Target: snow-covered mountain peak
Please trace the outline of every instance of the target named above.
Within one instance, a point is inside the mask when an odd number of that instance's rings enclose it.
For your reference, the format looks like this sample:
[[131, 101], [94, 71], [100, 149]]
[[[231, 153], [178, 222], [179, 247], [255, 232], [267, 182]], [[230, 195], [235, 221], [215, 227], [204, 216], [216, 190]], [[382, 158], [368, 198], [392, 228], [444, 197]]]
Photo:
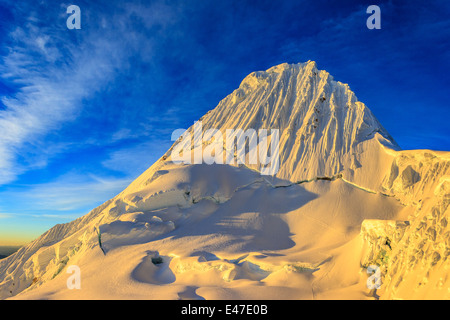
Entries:
[[[317, 68], [317, 63], [313, 61], [309, 61], [304, 63], [298, 63], [294, 64], [284, 63], [274, 66], [270, 68], [265, 71], [256, 71], [251, 73], [243, 79], [239, 88], [244, 89], [250, 88], [255, 89], [261, 85], [269, 85], [273, 84], [278, 80], [283, 80], [285, 81], [294, 76], [300, 73], [305, 74], [316, 74], [320, 72]], [[321, 71], [325, 74], [330, 75], [325, 71]]]
[[[379, 262], [387, 288], [384, 296], [408, 297], [413, 287], [418, 295], [442, 296], [450, 280], [441, 280], [449, 264], [447, 258], [450, 251], [448, 213], [449, 154], [426, 150], [402, 151], [368, 108], [358, 100], [348, 85], [334, 80], [328, 72], [318, 69], [314, 61], [295, 64], [283, 64], [249, 74], [238, 88], [200, 119], [203, 131], [208, 129], [279, 130], [279, 169], [273, 178], [261, 175], [257, 166], [200, 163], [179, 165], [173, 162], [171, 152], [179, 142], [120, 194], [73, 222], [56, 226], [8, 258], [0, 260], [0, 299], [12, 297], [45, 299], [130, 298], [142, 299], [225, 298], [306, 299], [338, 297], [368, 298], [366, 267]], [[68, 290], [68, 266], [79, 266], [82, 273], [82, 290]], [[192, 146], [190, 140], [187, 154], [206, 147], [211, 142], [194, 135]], [[433, 258], [416, 263], [417, 253]], [[193, 124], [187, 133], [195, 133]], [[422, 278], [430, 284], [424, 287]]]
[[263, 129], [278, 129], [280, 134], [280, 169], [276, 177], [293, 181], [308, 179], [323, 175], [330, 176], [345, 172], [353, 176], [360, 166], [360, 156], [364, 149], [387, 147], [397, 150], [399, 147], [369, 109], [359, 101], [348, 85], [335, 80], [327, 71], [319, 70], [314, 60], [303, 63], [291, 64], [285, 63], [272, 67], [265, 71], [252, 72], [242, 82], [238, 88], [219, 103], [217, 107], [201, 118], [203, 129], [217, 129], [224, 132], [228, 129], [256, 130]]

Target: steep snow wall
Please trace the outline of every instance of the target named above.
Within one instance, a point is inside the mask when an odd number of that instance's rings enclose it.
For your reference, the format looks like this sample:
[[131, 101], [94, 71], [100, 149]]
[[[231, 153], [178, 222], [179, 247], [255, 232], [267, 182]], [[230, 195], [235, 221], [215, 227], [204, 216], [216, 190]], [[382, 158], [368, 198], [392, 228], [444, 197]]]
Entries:
[[387, 193], [397, 198], [405, 204], [415, 206], [415, 212], [409, 219], [409, 225], [397, 230], [397, 235], [391, 242], [390, 258], [386, 266], [386, 285], [385, 292], [382, 298], [391, 299], [395, 298], [418, 299], [450, 299], [450, 228], [449, 224], [450, 216], [450, 154], [425, 150], [399, 152], [398, 156], [393, 162], [390, 170], [384, 180], [383, 187]]

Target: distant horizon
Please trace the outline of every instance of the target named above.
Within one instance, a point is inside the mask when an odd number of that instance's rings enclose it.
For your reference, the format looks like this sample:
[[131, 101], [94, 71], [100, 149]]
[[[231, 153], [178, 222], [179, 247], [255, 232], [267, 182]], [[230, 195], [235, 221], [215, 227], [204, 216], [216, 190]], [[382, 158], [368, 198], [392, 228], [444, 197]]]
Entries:
[[447, 75], [450, 71], [450, 21], [446, 18], [450, 13], [450, 6], [446, 1], [394, 3], [387, 0], [377, 3], [381, 10], [381, 29], [369, 30], [366, 25], [368, 2], [354, 1], [331, 3], [324, 1], [219, 1], [212, 3], [198, 0], [168, 4], [164, 1], [151, 1], [145, 4], [140, 1], [77, 1], [82, 16], [80, 29], [67, 29], [67, 7], [61, 4], [6, 0], [0, 4], [1, 33], [0, 38], [0, 129], [4, 133], [0, 142], [0, 244], [27, 244], [55, 225], [69, 222], [88, 213], [123, 190], [170, 148], [172, 130], [189, 127], [235, 89], [248, 74], [284, 63], [316, 62], [319, 69], [328, 71], [336, 80], [348, 84], [359, 100], [369, 108], [403, 150], [422, 150], [449, 151], [450, 81]]
[[27, 238], [30, 240], [25, 240], [19, 241], [21, 240], [15, 241], [4, 241], [0, 243], [0, 255], [1, 253], [1, 248], [11, 248], [22, 247], [27, 245], [36, 239], [42, 234], [39, 234], [39, 235], [33, 238], [31, 237]]
[[21, 248], [25, 246], [26, 244], [22, 245], [10, 246], [0, 246], [0, 257], [2, 256], [6, 257], [12, 254], [17, 251]]

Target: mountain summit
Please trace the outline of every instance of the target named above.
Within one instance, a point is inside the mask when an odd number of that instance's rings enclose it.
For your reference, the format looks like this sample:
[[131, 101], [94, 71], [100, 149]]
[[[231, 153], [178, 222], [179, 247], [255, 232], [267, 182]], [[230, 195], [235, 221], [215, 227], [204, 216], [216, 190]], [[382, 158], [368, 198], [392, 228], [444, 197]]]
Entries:
[[[217, 107], [201, 118], [203, 130], [217, 129], [223, 132], [228, 129], [256, 130], [265, 129], [278, 129], [280, 134], [279, 152], [280, 156], [280, 169], [275, 176], [294, 182], [322, 176], [334, 176], [342, 172], [350, 181], [356, 179], [369, 187], [375, 187], [379, 182], [375, 176], [371, 182], [367, 176], [386, 169], [378, 168], [378, 164], [365, 157], [369, 148], [371, 154], [378, 153], [383, 149], [400, 150], [399, 146], [367, 107], [358, 100], [347, 84], [335, 81], [329, 73], [323, 70], [318, 70], [315, 62], [309, 61], [305, 63], [291, 64], [284, 63], [264, 71], [253, 72], [244, 79], [238, 88], [219, 103]], [[372, 161], [370, 171], [364, 171], [362, 163]], [[193, 126], [188, 130], [193, 133]]]
[[[223, 141], [209, 140], [197, 132], [196, 124], [183, 133], [170, 150], [121, 193], [86, 215], [70, 223], [55, 226], [36, 240], [0, 262], [0, 298], [99, 299], [300, 299], [449, 298], [450, 279], [444, 274], [449, 267], [450, 237], [449, 225], [450, 153], [425, 150], [402, 151], [368, 108], [360, 102], [346, 84], [335, 81], [330, 74], [317, 68], [313, 61], [296, 64], [283, 64], [248, 75], [237, 89], [200, 119], [202, 132], [234, 130], [277, 130], [278, 138], [279, 167], [274, 176], [261, 174], [261, 164], [210, 164], [198, 160], [196, 152], [208, 150], [215, 144], [223, 149]], [[81, 290], [68, 288], [68, 273], [80, 269]], [[179, 146], [184, 146], [194, 163], [173, 163]], [[375, 269], [383, 286], [375, 290], [369, 282], [369, 273]], [[276, 140], [271, 132], [266, 142]], [[183, 140], [192, 135], [194, 140]], [[232, 149], [231, 156], [239, 151]]]

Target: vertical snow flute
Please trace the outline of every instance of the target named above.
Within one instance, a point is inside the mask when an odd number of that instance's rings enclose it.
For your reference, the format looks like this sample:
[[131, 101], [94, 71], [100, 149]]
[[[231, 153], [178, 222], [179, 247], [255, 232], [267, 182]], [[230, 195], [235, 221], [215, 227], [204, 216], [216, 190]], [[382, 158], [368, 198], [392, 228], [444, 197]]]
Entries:
[[[223, 134], [219, 129], [208, 129], [203, 132], [202, 121], [196, 121], [193, 126], [192, 133], [185, 129], [177, 129], [172, 134], [172, 141], [177, 141], [171, 152], [172, 162], [176, 164], [227, 164], [234, 165], [238, 164], [255, 165], [259, 165], [259, 170], [262, 175], [274, 175], [278, 172], [280, 164], [279, 155], [279, 129], [259, 129], [258, 132], [254, 129], [226, 129], [224, 143]], [[270, 157], [269, 154], [269, 139], [270, 141]]]

